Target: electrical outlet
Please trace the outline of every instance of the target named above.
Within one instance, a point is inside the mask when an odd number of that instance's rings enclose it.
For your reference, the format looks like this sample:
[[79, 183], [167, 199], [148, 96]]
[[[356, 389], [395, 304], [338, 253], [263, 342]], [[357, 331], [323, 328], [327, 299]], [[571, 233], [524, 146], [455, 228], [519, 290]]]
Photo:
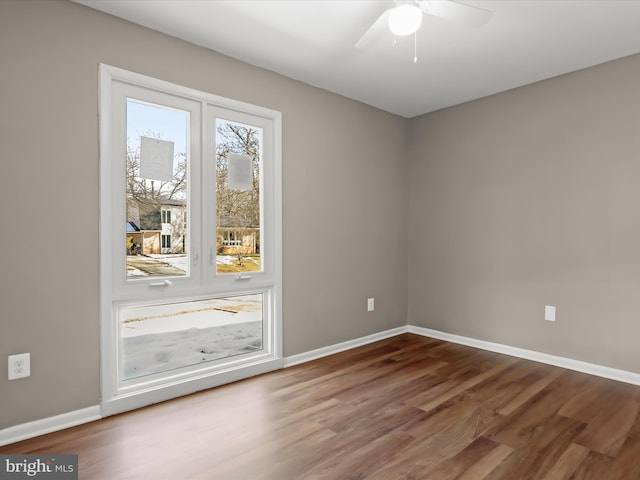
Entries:
[[30, 376], [30, 353], [22, 353], [24, 354], [12, 355], [8, 356], [8, 379], [10, 380], [28, 377]]
[[545, 315], [544, 319], [547, 321], [551, 321], [555, 322], [556, 320], [556, 307], [554, 306], [547, 306], [549, 305], [545, 306]]
[[367, 311], [373, 311], [374, 309], [374, 298], [368, 298], [367, 303]]

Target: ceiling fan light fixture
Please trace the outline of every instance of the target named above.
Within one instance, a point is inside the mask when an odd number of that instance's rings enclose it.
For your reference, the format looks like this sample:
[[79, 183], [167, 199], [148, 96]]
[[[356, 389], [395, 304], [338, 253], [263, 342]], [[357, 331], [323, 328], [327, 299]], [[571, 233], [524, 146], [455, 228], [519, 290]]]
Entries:
[[405, 36], [414, 33], [420, 28], [422, 20], [422, 13], [417, 6], [409, 4], [402, 4], [393, 9], [390, 14], [388, 20], [389, 28], [394, 35]]

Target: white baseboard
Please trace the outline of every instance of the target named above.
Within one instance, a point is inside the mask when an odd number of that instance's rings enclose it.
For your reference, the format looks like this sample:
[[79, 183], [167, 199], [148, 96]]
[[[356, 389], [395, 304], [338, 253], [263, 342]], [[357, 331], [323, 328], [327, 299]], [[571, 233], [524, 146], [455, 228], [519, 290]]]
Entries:
[[[283, 367], [289, 367], [368, 344], [405, 333], [411, 333], [494, 352], [556, 366], [622, 382], [636, 385], [640, 385], [640, 374], [544, 353], [476, 339], [416, 326], [404, 326], [333, 345], [291, 356], [285, 358]], [[0, 429], [0, 446], [20, 441], [96, 420], [102, 419], [100, 405], [91, 407], [11, 427]]]
[[[102, 418], [100, 405], [59, 415], [2, 429], [0, 429], [0, 446], [6, 445], [92, 421], [98, 420]], [[292, 366], [343, 351], [408, 332], [408, 327], [404, 326], [371, 335], [353, 340], [288, 357], [284, 359], [284, 367]], [[115, 413], [106, 408], [106, 415]]]
[[407, 326], [403, 326], [352, 340], [302, 353], [290, 356], [284, 358], [284, 368], [314, 360], [337, 353], [351, 349], [408, 332], [409, 330]]
[[0, 446], [6, 445], [78, 425], [101, 419], [100, 406], [96, 405], [82, 409], [18, 425], [11, 427], [0, 429]]
[[539, 352], [471, 338], [421, 327], [409, 326], [408, 332], [459, 344], [530, 360], [560, 367], [622, 382], [636, 385], [640, 385], [640, 374], [572, 359]]

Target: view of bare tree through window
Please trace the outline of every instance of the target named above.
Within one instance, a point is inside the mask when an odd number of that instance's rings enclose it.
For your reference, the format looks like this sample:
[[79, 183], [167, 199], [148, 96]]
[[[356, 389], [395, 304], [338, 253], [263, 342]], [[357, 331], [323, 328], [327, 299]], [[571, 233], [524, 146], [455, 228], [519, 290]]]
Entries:
[[127, 104], [126, 185], [126, 220], [127, 279], [154, 276], [182, 276], [188, 274], [188, 236], [187, 223], [188, 201], [188, 158], [187, 153], [188, 113], [130, 100]]
[[[132, 128], [128, 132], [126, 158], [127, 232], [127, 278], [140, 278], [152, 276], [182, 276], [188, 273], [189, 262], [187, 216], [188, 208], [188, 161], [186, 144], [188, 119], [186, 113], [128, 100], [127, 119]], [[261, 271], [260, 243], [261, 237], [261, 145], [262, 129], [218, 119], [216, 125], [216, 274]], [[144, 139], [161, 141], [172, 146], [172, 162], [164, 177], [157, 164], [149, 175], [140, 173], [143, 163], [142, 146]], [[235, 154], [250, 162], [249, 172], [244, 185], [239, 186], [230, 183], [230, 162]], [[151, 156], [151, 161], [163, 159]]]
[[[216, 246], [217, 252], [216, 273], [221, 274], [239, 272], [261, 271], [260, 245], [261, 217], [261, 145], [262, 129], [218, 119], [216, 123], [216, 180], [217, 218], [216, 225], [217, 233]], [[241, 162], [245, 160], [248, 168], [242, 185], [230, 181], [231, 159]]]

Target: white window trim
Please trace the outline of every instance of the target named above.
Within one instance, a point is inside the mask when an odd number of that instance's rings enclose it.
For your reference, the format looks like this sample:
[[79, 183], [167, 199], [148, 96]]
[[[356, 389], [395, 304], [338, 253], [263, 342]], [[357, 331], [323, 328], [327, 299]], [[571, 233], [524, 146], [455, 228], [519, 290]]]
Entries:
[[[100, 252], [101, 384], [101, 408], [103, 416], [118, 413], [277, 369], [282, 367], [282, 177], [281, 112], [218, 96], [107, 65], [100, 64], [100, 73]], [[210, 106], [266, 118], [272, 127], [270, 138], [272, 154], [272, 193], [269, 208], [273, 213], [268, 225], [273, 241], [271, 253], [273, 260], [272, 268], [267, 276], [256, 275], [251, 281], [251, 289], [244, 288], [243, 293], [263, 293], [264, 307], [272, 317], [264, 332], [265, 350], [241, 360], [232, 357], [227, 361], [202, 364], [165, 376], [161, 382], [152, 376], [140, 382], [133, 382], [131, 387], [120, 385], [117, 381], [117, 351], [114, 347], [114, 339], [118, 338], [115, 316], [114, 300], [118, 300], [121, 305], [135, 304], [135, 299], [126, 300], [126, 296], [114, 297], [113, 262], [117, 260], [114, 256], [114, 236], [112, 232], [114, 195], [120, 194], [107, 187], [114, 175], [109, 159], [113, 158], [111, 105], [113, 85], [116, 81], [168, 93], [201, 102], [203, 112]], [[173, 296], [169, 301], [185, 301], [210, 298], [211, 279], [200, 270], [195, 273], [200, 276], [200, 287], [182, 291], [179, 296]], [[237, 288], [231, 283], [222, 282], [216, 286], [216, 296], [237, 294]], [[198, 131], [198, 138], [203, 156], [211, 153]], [[207, 128], [204, 112], [201, 128]], [[206, 261], [206, 252], [200, 252], [202, 262]]]

